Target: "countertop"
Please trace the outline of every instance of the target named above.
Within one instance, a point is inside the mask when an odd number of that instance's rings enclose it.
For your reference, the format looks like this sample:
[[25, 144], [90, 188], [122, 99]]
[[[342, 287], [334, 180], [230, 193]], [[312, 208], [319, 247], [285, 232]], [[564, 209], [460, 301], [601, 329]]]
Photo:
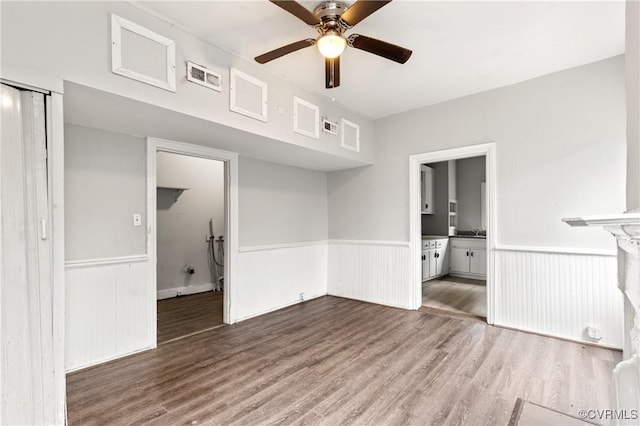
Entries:
[[486, 239], [486, 235], [477, 235], [479, 236], [471, 235], [463, 235], [447, 236], [441, 235], [443, 236], [433, 235], [422, 235], [422, 240], [437, 240], [441, 239], [458, 238], [476, 239], [480, 239], [484, 240]]

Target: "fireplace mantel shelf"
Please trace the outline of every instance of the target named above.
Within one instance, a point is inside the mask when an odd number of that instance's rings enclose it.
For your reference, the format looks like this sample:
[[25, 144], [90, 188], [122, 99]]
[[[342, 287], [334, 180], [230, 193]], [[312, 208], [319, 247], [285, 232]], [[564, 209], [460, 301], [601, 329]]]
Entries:
[[616, 236], [625, 236], [632, 240], [640, 240], [640, 212], [632, 212], [628, 213], [605, 215], [598, 215], [567, 218], [563, 218], [562, 221], [573, 227], [590, 226], [602, 227]]

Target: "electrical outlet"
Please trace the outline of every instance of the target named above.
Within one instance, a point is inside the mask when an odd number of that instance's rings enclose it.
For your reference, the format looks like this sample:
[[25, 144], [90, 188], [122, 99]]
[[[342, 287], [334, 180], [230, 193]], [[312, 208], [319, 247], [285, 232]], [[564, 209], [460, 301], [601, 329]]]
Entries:
[[141, 226], [142, 224], [142, 219], [141, 214], [136, 214], [133, 214], [133, 226]]
[[299, 299], [300, 301], [304, 301], [304, 292], [301, 292], [299, 295]]

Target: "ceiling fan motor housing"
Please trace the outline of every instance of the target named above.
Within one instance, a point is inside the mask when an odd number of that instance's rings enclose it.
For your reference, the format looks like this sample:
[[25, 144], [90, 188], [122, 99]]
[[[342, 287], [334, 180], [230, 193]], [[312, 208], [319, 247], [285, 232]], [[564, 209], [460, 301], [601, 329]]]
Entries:
[[318, 5], [314, 10], [314, 14], [322, 23], [316, 27], [322, 35], [328, 31], [334, 31], [341, 33], [348, 28], [346, 24], [341, 21], [340, 17], [348, 8], [345, 3], [337, 1], [327, 1]]

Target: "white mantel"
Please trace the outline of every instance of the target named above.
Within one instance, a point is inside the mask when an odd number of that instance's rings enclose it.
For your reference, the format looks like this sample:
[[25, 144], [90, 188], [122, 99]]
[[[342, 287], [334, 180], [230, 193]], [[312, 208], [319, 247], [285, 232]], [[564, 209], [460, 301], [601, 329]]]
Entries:
[[617, 365], [613, 373], [615, 393], [615, 409], [633, 409], [638, 410], [640, 406], [640, 212], [630, 212], [621, 214], [578, 217], [562, 219], [571, 226], [598, 226], [613, 234], [617, 241], [618, 285], [624, 296], [624, 343], [623, 356], [625, 360]]

